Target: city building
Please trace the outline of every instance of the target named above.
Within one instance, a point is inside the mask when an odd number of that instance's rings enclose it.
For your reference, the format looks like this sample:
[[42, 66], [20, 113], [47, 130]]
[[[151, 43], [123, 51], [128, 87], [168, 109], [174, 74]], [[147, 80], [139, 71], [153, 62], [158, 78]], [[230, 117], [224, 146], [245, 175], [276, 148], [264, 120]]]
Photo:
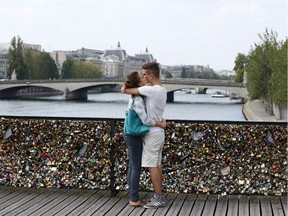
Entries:
[[139, 56], [135, 55], [136, 56], [131, 56], [126, 53], [126, 50], [122, 49], [119, 41], [115, 49], [109, 49], [105, 50], [103, 55], [101, 59], [102, 61], [101, 70], [102, 68], [103, 76], [106, 78], [117, 77], [121, 77], [121, 78], [125, 77], [130, 73], [134, 71], [141, 71], [142, 69], [142, 65], [150, 60], [145, 56], [143, 54], [143, 58]]
[[56, 65], [58, 70], [59, 76], [61, 73], [62, 66], [64, 62], [65, 60], [66, 62], [67, 57], [65, 56], [69, 54], [69, 51], [52, 51], [50, 54], [50, 55], [55, 62]]
[[0, 49], [0, 79], [6, 79], [7, 77], [8, 59], [8, 55], [6, 51], [1, 51]]
[[[73, 51], [64, 51], [58, 50], [50, 52], [50, 55], [54, 60], [58, 69], [60, 76], [63, 63], [68, 59], [87, 61], [91, 62], [99, 66], [100, 69], [104, 78], [121, 78], [125, 77], [130, 73], [134, 71], [142, 71], [142, 65], [148, 62], [158, 62], [151, 53], [150, 54], [146, 46], [145, 52], [141, 52], [134, 55], [135, 56], [128, 55], [125, 49], [121, 48], [120, 41], [115, 48], [107, 49], [103, 51], [94, 49], [83, 48]], [[170, 73], [173, 78], [180, 78], [183, 71], [187, 74], [190, 74], [194, 72], [213, 71], [209, 66], [197, 65], [161, 65], [161, 76], [162, 78], [164, 73]], [[7, 54], [11, 43], [0, 43], [0, 78], [7, 78], [8, 58]], [[41, 45], [32, 44], [28, 44], [24, 43], [24, 49], [29, 49], [41, 51]], [[220, 74], [230, 74], [230, 71], [221, 71]]]
[[[153, 55], [148, 52], [148, 48], [146, 48], [145, 52], [141, 52], [132, 56], [127, 54], [126, 50], [121, 48], [119, 41], [116, 48], [106, 49], [105, 51], [92, 49], [83, 48], [73, 51], [65, 51], [59, 50], [53, 51], [49, 54], [55, 62], [58, 69], [60, 76], [63, 63], [68, 59], [87, 61], [92, 62], [98, 65], [103, 74], [103, 77], [108, 78], [121, 78], [126, 77], [128, 73], [135, 71], [141, 71], [143, 63], [152, 62], [157, 62]], [[0, 43], [0, 49], [1, 53], [0, 60], [0, 77], [6, 78], [7, 70], [7, 54], [3, 53], [4, 52], [8, 53], [10, 43]], [[24, 43], [24, 49], [29, 49], [41, 51], [41, 45], [27, 44]]]
[[[31, 44], [23, 43], [23, 48], [26, 49], [30, 49], [34, 50], [41, 51], [41, 45], [35, 44]], [[12, 45], [9, 43], [0, 43], [0, 51], [7, 51], [8, 53], [9, 47]]]
[[212, 71], [214, 70], [210, 68], [209, 65], [205, 66], [201, 65], [167, 65], [163, 65], [162, 67], [165, 72], [169, 72], [172, 76], [174, 78], [181, 78], [181, 75], [184, 69], [187, 74], [187, 75], [194, 72], [201, 72], [208, 71]]
[[10, 45], [10, 43], [0, 43], [0, 50], [3, 51], [7, 51], [8, 52]]
[[63, 63], [68, 59], [79, 60], [90, 61], [97, 64], [101, 65], [101, 61], [99, 61], [104, 52], [105, 51], [91, 49], [83, 48], [82, 48], [75, 51], [52, 51], [50, 54], [50, 55], [54, 60], [58, 69], [60, 76]]
[[128, 55], [125, 49], [121, 48], [120, 42], [119, 41], [116, 48], [106, 49], [105, 51], [89, 49], [82, 48], [82, 49], [74, 51], [53, 51], [51, 54], [52, 58], [54, 59], [59, 70], [61, 72], [62, 65], [64, 61], [68, 58], [76, 60], [82, 60], [92, 62], [98, 65], [103, 74], [102, 74], [104, 78], [121, 78], [126, 77], [128, 73], [135, 71], [141, 71], [143, 63], [155, 61], [157, 60], [153, 58], [153, 55], [149, 53], [147, 47], [145, 53], [137, 54], [133, 56]]
[[135, 57], [142, 59], [143, 59], [147, 62], [157, 62], [156, 58], [155, 60], [153, 56], [153, 55], [148, 52], [148, 48], [146, 46], [146, 49], [144, 53], [135, 54]]
[[220, 75], [231, 76], [235, 75], [235, 71], [227, 70], [219, 70], [221, 71], [216, 71], [216, 73]]
[[81, 56], [87, 58], [85, 59], [89, 58], [96, 59], [100, 59], [101, 57], [104, 53], [102, 50], [98, 50], [83, 48], [79, 49], [74, 52], [77, 53]]

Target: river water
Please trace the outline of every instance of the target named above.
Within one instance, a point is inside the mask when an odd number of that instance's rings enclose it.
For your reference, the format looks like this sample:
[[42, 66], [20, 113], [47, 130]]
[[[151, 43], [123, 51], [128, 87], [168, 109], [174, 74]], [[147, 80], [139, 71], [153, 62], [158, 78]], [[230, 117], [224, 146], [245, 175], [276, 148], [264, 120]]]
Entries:
[[[129, 96], [124, 94], [115, 92], [116, 93], [110, 93], [88, 94], [88, 101], [64, 101], [61, 96], [54, 96], [34, 98], [35, 99], [0, 100], [0, 115], [19, 116], [71, 117], [113, 118], [124, 118]], [[167, 103], [165, 108], [164, 117], [169, 120], [175, 119], [182, 120], [213, 120], [236, 121], [245, 121], [245, 118], [242, 113], [242, 105], [239, 100], [230, 100], [229, 97], [223, 98], [212, 98], [211, 95], [215, 90], [211, 89], [207, 89], [207, 94], [197, 94], [192, 90], [192, 94], [187, 94], [183, 92], [174, 92], [174, 103]]]

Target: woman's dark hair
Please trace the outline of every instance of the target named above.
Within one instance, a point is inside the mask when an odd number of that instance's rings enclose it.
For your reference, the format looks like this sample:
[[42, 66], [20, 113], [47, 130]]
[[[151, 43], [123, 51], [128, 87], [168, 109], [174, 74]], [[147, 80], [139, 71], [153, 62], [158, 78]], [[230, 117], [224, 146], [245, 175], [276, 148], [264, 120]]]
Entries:
[[140, 81], [141, 81], [139, 77], [139, 73], [136, 71], [133, 72], [129, 74], [128, 75], [126, 80], [124, 84], [125, 84], [126, 88], [138, 88], [139, 86]]

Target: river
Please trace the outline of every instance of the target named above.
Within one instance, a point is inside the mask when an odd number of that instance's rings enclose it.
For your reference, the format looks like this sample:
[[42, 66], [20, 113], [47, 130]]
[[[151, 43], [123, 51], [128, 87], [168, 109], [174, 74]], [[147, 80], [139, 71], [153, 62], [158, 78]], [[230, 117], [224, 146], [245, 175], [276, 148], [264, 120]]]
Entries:
[[[64, 101], [61, 96], [40, 97], [31, 99], [12, 99], [8, 100], [4, 99], [0, 100], [0, 115], [19, 116], [37, 116], [60, 117], [81, 117], [104, 118], [124, 118], [129, 96], [121, 93], [113, 92], [115, 93], [110, 93], [88, 94], [88, 101]], [[165, 108], [164, 117], [168, 120], [176, 119], [181, 120], [213, 120], [236, 121], [245, 121], [242, 111], [242, 105], [239, 100], [230, 100], [229, 97], [223, 98], [212, 98], [211, 95], [215, 90], [211, 89], [207, 89], [207, 94], [197, 94], [192, 90], [192, 94], [186, 94], [182, 92], [174, 92], [174, 103], [167, 103]]]

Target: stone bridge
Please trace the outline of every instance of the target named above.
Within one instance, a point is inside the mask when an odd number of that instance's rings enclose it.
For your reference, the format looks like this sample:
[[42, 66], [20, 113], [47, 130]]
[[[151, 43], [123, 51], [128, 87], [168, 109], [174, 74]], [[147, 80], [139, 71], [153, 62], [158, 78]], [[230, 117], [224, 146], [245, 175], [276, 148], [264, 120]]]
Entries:
[[[114, 87], [118, 86], [123, 84], [124, 80], [89, 79], [90, 80], [43, 80], [7, 81], [0, 81], [0, 98], [15, 98], [19, 97], [19, 90], [26, 89], [32, 87], [43, 87], [52, 89], [57, 90], [63, 92], [63, 98], [66, 100], [86, 100], [88, 97], [88, 91], [97, 87], [107, 86]], [[163, 86], [167, 89], [167, 102], [174, 102], [174, 92], [181, 89], [195, 89], [197, 94], [205, 94], [207, 89], [211, 88], [215, 89], [224, 90], [237, 95], [244, 101], [248, 97], [245, 85], [241, 83], [235, 83], [231, 81], [215, 80], [193, 79], [163, 79], [162, 82]]]

